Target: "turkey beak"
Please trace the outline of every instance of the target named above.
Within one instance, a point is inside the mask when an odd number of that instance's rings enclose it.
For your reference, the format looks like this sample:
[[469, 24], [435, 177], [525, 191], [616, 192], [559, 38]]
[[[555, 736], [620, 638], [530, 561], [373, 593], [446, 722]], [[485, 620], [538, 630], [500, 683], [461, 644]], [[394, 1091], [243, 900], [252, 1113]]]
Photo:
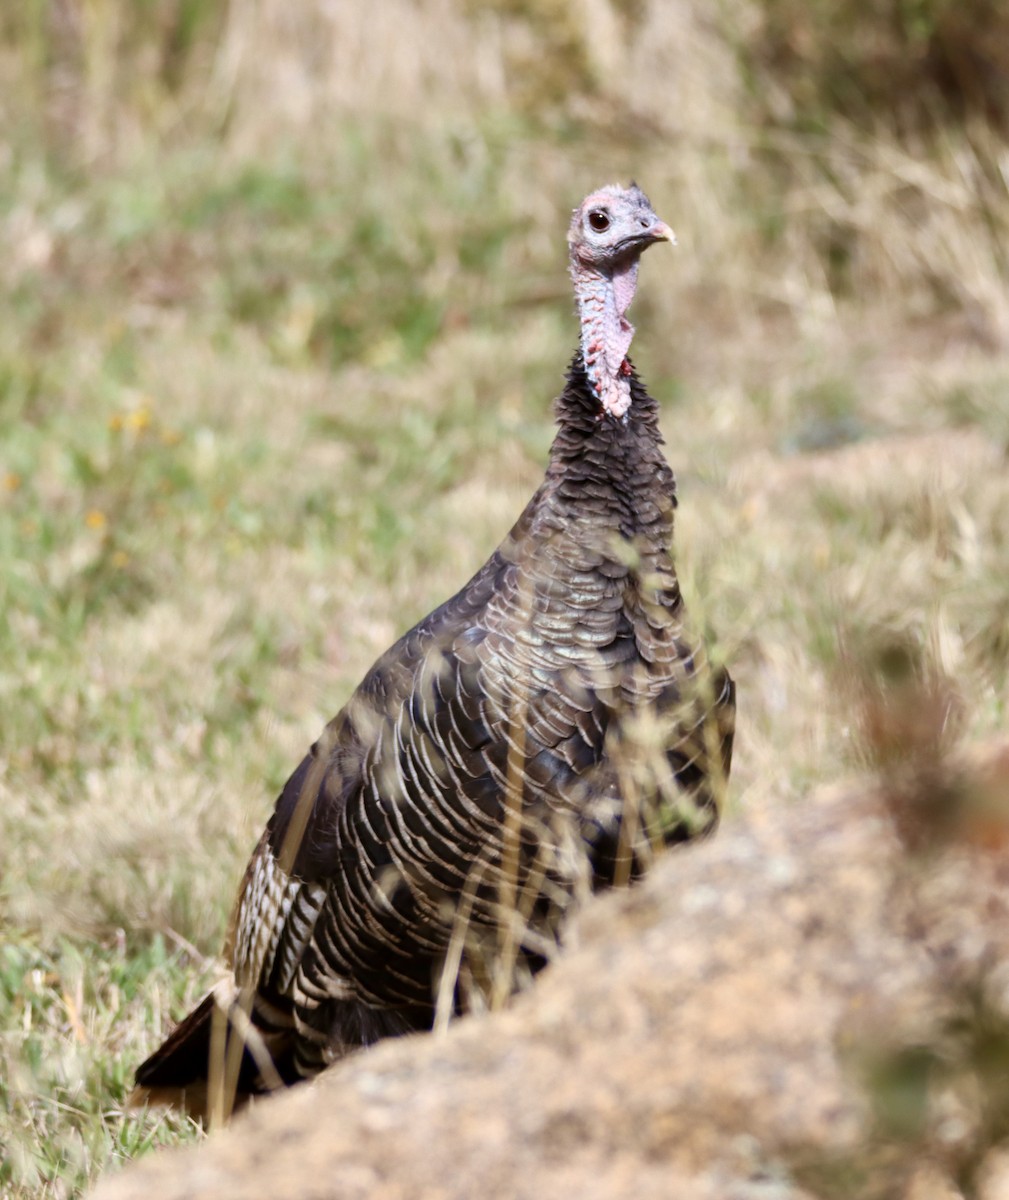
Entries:
[[648, 235], [651, 240], [656, 242], [663, 241], [669, 242], [672, 245], [676, 245], [677, 241], [675, 233], [667, 224], [657, 218], [649, 230]]

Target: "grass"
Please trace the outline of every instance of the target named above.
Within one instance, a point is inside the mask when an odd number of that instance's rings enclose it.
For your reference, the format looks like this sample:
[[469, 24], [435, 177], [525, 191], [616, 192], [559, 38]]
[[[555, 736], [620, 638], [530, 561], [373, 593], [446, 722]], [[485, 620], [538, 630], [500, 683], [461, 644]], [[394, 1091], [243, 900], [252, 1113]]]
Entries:
[[[819, 128], [797, 129], [754, 107], [746, 73], [711, 69], [737, 60], [737, 48], [698, 20], [673, 34], [649, 6], [619, 8], [605, 54], [563, 4], [542, 36], [566, 65], [561, 96], [548, 75], [511, 77], [530, 47], [522, 4], [373, 15], [399, 31], [379, 60], [361, 51], [337, 74], [318, 69], [330, 46], [356, 43], [352, 19], [308, 4], [284, 20], [280, 5], [214, 7], [161, 3], [139, 11], [104, 0], [74, 32], [36, 4], [34, 23], [4, 26], [0, 65], [0, 262], [0, 693], [0, 1144], [0, 1194], [20, 1199], [77, 1194], [116, 1161], [200, 1135], [164, 1113], [123, 1114], [131, 1070], [210, 983], [236, 883], [279, 785], [379, 652], [469, 576], [504, 533], [538, 482], [551, 435], [550, 402], [575, 341], [562, 244], [568, 209], [601, 180], [637, 175], [681, 235], [681, 249], [648, 256], [635, 309], [637, 363], [659, 400], [681, 495], [676, 548], [693, 617], [738, 679], [740, 720], [731, 802], [801, 802], [813, 785], [866, 766], [850, 657], [885, 635], [912, 647], [926, 674], [955, 681], [964, 739], [983, 739], [1007, 724], [1009, 371], [998, 352], [1006, 332], [1006, 187], [987, 168], [1006, 154], [996, 129], [946, 124], [913, 142], [825, 109]], [[452, 68], [431, 79], [403, 48], [403, 32], [440, 39]]]
[[3, 1049], [5, 1152], [2, 1181], [5, 1194], [58, 1193], [82, 1185], [103, 1165], [129, 1159], [153, 1147], [191, 1137], [195, 1131], [188, 1121], [167, 1112], [156, 1117], [124, 1113], [121, 1101], [129, 1087], [129, 1060], [144, 1047], [134, 1036], [148, 1024], [163, 1019], [162, 1002], [186, 1005], [199, 985], [200, 969], [187, 957], [169, 951], [158, 936], [143, 951], [128, 953], [124, 944], [79, 944], [62, 938], [44, 952], [34, 938], [7, 942], [0, 959], [0, 1014], [5, 1032]]

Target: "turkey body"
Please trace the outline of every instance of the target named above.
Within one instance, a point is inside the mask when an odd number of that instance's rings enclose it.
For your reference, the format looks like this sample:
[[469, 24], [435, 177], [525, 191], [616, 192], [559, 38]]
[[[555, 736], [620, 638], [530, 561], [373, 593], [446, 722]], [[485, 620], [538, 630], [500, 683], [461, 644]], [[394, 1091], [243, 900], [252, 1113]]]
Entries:
[[[262, 1057], [245, 1051], [234, 1075], [239, 1096], [311, 1075], [350, 1049], [385, 1036], [432, 1027], [438, 995], [455, 1010], [485, 1003], [498, 984], [504, 945], [511, 988], [549, 959], [571, 905], [593, 888], [641, 873], [657, 844], [681, 840], [712, 828], [731, 759], [735, 691], [727, 672], [710, 670], [700, 648], [687, 643], [681, 597], [670, 551], [676, 495], [673, 475], [662, 453], [657, 407], [627, 363], [630, 409], [619, 418], [603, 412], [579, 352], [557, 404], [558, 429], [544, 481], [503, 543], [466, 586], [402, 637], [378, 660], [286, 784], [247, 870], [234, 913], [227, 951], [236, 984], [227, 1004], [244, 1006], [273, 1065], [264, 1076]], [[207, 1072], [213, 1010], [222, 1004], [210, 996], [136, 1073], [139, 1088], [158, 1099], [178, 1093], [193, 1112]]]

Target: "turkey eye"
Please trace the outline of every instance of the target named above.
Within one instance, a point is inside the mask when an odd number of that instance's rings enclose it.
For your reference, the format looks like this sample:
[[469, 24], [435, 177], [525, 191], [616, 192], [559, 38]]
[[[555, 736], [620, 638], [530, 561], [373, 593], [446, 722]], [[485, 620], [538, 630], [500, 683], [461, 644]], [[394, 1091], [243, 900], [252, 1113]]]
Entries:
[[610, 219], [606, 212], [599, 210], [592, 210], [588, 215], [589, 224], [594, 231], [599, 232], [604, 232], [610, 227]]

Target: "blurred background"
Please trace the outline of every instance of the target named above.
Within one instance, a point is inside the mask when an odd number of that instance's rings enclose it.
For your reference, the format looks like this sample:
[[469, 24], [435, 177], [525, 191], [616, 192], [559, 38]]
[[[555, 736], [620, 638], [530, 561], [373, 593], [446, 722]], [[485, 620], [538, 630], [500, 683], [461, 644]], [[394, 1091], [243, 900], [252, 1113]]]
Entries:
[[635, 362], [658, 400], [681, 496], [676, 555], [696, 627], [738, 679], [740, 720], [731, 804], [801, 804], [816, 784], [990, 736], [1005, 725], [1009, 629], [1009, 9], [999, 0], [394, 0], [372, 5], [306, 0], [29, 0], [0, 10], [0, 1064], [0, 1193], [11, 1197], [72, 1196], [113, 1163], [199, 1134], [178, 1118], [121, 1111], [133, 1068], [212, 980], [229, 907], [247, 856], [287, 774], [378, 653], [481, 565], [539, 482], [552, 433], [551, 403], [576, 340], [563, 240], [571, 209], [597, 185], [636, 178], [680, 240], [647, 256], [635, 310]]

